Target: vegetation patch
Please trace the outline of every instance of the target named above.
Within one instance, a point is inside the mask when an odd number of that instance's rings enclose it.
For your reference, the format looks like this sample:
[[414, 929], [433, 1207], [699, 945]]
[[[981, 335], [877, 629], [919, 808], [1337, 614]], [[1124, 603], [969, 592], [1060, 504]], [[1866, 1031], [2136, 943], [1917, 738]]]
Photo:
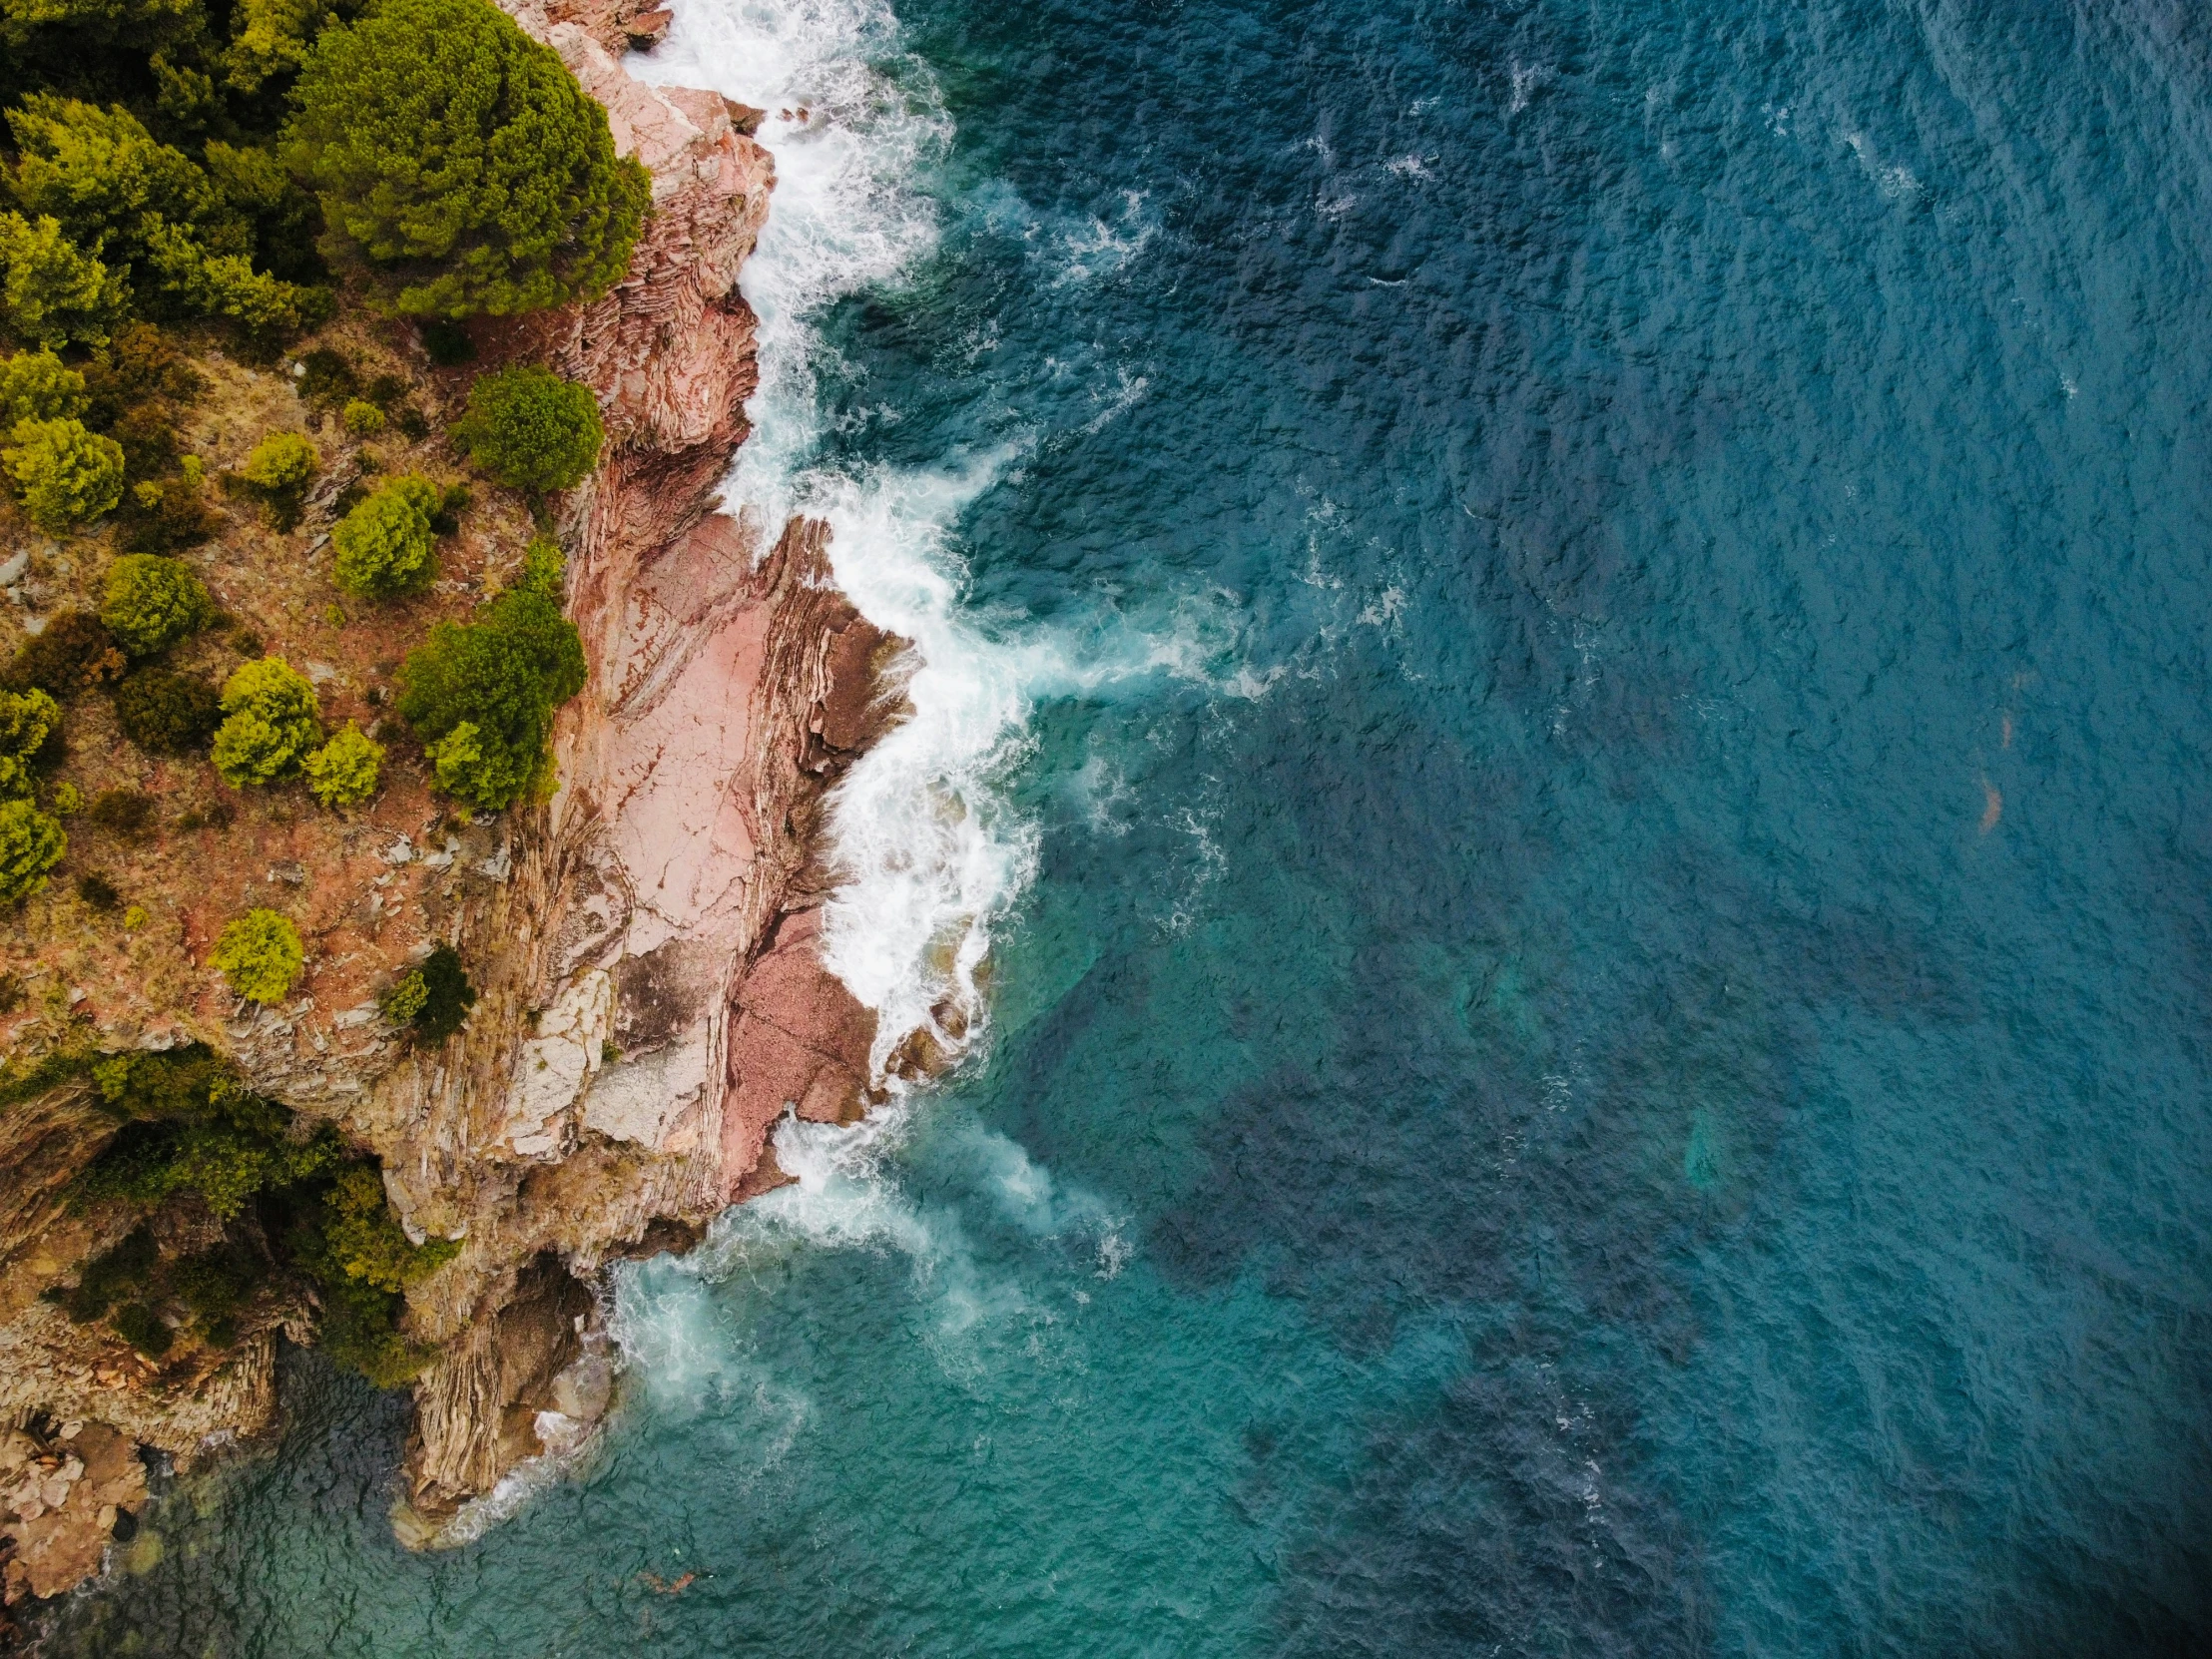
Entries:
[[267, 784], [298, 771], [307, 754], [322, 742], [318, 703], [312, 684], [277, 657], [242, 664], [226, 682], [219, 701], [225, 717], [214, 739], [214, 760], [219, 775], [235, 788]]
[[236, 994], [265, 1005], [280, 1001], [296, 981], [305, 957], [296, 926], [279, 912], [258, 907], [226, 924], [210, 956], [210, 964], [220, 971]]
[[454, 427], [454, 438], [494, 480], [509, 487], [537, 493], [570, 489], [596, 466], [605, 436], [592, 389], [535, 366], [522, 366], [479, 377], [471, 389], [466, 416]]
[[550, 736], [555, 709], [583, 688], [587, 670], [578, 633], [552, 600], [537, 592], [517, 588], [487, 605], [476, 623], [440, 623], [402, 665], [397, 712], [424, 742], [441, 790], [478, 807], [495, 811], [548, 788], [551, 782]]
[[557, 57], [484, 0], [387, 0], [358, 20], [323, 31], [301, 74], [285, 152], [322, 206], [325, 253], [357, 271], [381, 305], [402, 316], [457, 318], [480, 313], [506, 315], [599, 297], [624, 275], [651, 192], [644, 168], [616, 156], [605, 112], [584, 93]]

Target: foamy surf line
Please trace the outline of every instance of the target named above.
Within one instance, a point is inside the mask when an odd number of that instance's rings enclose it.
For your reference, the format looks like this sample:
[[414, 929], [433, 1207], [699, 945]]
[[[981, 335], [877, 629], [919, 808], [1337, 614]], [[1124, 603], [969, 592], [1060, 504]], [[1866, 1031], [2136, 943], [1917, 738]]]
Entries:
[[874, 1067], [880, 1075], [909, 1034], [926, 1029], [940, 1053], [959, 1053], [981, 1034], [976, 972], [988, 951], [990, 923], [1020, 890], [1030, 863], [1029, 837], [994, 806], [987, 780], [996, 752], [1023, 725], [1023, 702], [1006, 663], [961, 620], [949, 529], [960, 510], [997, 475], [991, 461], [954, 474], [879, 474], [862, 480], [814, 463], [829, 419], [820, 379], [831, 356], [815, 320], [845, 295], [896, 281], [937, 245], [936, 207], [917, 183], [948, 145], [952, 129], [925, 68], [899, 55], [896, 17], [876, 0], [797, 0], [789, 5], [697, 0], [680, 8], [664, 45], [631, 65], [641, 79], [708, 87], [769, 112], [757, 136], [777, 158], [775, 205], [741, 283], [759, 318], [760, 385], [747, 410], [754, 429], [724, 483], [725, 498], [765, 536], [799, 513], [831, 523], [831, 563], [840, 586], [868, 620], [914, 643], [906, 694], [914, 714], [858, 763], [829, 805], [829, 853], [841, 881], [826, 912], [825, 961], [878, 1017]]

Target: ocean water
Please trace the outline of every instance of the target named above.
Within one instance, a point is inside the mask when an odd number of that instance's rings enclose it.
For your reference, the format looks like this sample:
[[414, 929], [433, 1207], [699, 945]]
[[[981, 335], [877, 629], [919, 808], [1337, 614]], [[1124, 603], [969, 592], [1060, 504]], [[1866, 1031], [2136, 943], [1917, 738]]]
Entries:
[[512, 1491], [473, 1543], [409, 1556], [387, 1532], [405, 1407], [293, 1356], [279, 1452], [174, 1484], [111, 1581], [61, 1610], [55, 1654], [366, 1656], [2131, 1655], [2212, 1651], [2212, 16], [2167, 0], [1253, 4], [1208, 0], [677, 0], [673, 37], [640, 71], [766, 104], [783, 184], [746, 287], [764, 318], [764, 383], [732, 501], [831, 516], [838, 573], [865, 611], [916, 641], [915, 714], [843, 787], [832, 962], [897, 1035], [951, 994], [980, 1012], [961, 1068], [855, 1130], [784, 1129], [796, 1186], [726, 1217], [697, 1256], [625, 1269], [613, 1296], [628, 1369], [617, 1418], [586, 1467]]

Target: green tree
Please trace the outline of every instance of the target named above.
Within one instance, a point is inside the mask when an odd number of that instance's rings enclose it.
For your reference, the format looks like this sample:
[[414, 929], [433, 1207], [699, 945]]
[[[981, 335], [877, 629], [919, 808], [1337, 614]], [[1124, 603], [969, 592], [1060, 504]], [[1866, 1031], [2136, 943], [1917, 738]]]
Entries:
[[541, 784], [550, 766], [550, 737], [554, 710], [583, 687], [587, 671], [577, 630], [545, 595], [518, 589], [502, 596], [484, 609], [481, 620], [470, 624], [439, 623], [402, 665], [397, 710], [424, 743], [445, 792], [488, 810], [503, 809]]
[[225, 683], [220, 701], [226, 717], [216, 735], [213, 758], [219, 775], [234, 787], [267, 784], [298, 770], [307, 753], [322, 742], [316, 697], [312, 685], [279, 658], [271, 657], [241, 665]]
[[386, 417], [378, 405], [363, 399], [355, 398], [346, 402], [341, 412], [341, 423], [348, 434], [355, 437], [368, 437], [382, 431], [386, 423]]
[[471, 388], [467, 413], [454, 429], [455, 438], [495, 480], [510, 487], [533, 491], [566, 490], [581, 481], [596, 465], [605, 437], [592, 389], [532, 365], [507, 369], [480, 377]]
[[0, 212], [0, 323], [19, 337], [55, 350], [70, 343], [97, 346], [104, 343], [129, 302], [128, 283], [98, 258], [98, 244], [89, 254], [70, 241], [57, 218], [45, 215], [31, 221], [16, 212]]
[[0, 800], [30, 797], [33, 789], [32, 762], [61, 723], [60, 707], [49, 693], [35, 687], [18, 692], [0, 689]]
[[17, 485], [26, 513], [40, 529], [55, 535], [112, 510], [122, 498], [125, 481], [125, 462], [122, 447], [112, 439], [92, 432], [74, 418], [17, 421], [0, 456]]
[[20, 799], [0, 802], [0, 904], [13, 904], [45, 887], [49, 871], [60, 862], [67, 849], [67, 838], [57, 821], [38, 810], [32, 802]]
[[205, 586], [191, 568], [176, 558], [130, 553], [115, 559], [108, 573], [99, 619], [130, 656], [143, 657], [158, 653], [176, 641], [207, 626], [215, 608]]
[[601, 296], [624, 275], [650, 195], [649, 177], [634, 160], [617, 159], [604, 110], [583, 93], [553, 50], [531, 40], [488, 0], [387, 0], [362, 18], [319, 35], [296, 87], [298, 109], [285, 146], [296, 172], [321, 201], [330, 257], [360, 265], [384, 306], [401, 315], [454, 318], [481, 313], [512, 314]]
[[356, 724], [349, 722], [327, 742], [303, 761], [311, 792], [327, 807], [336, 808], [354, 805], [372, 796], [377, 786], [385, 749], [361, 733]]
[[36, 93], [6, 115], [20, 152], [14, 172], [14, 194], [26, 211], [54, 219], [73, 242], [117, 263], [138, 286], [186, 312], [230, 316], [257, 330], [297, 326], [310, 303], [297, 287], [252, 269], [253, 227], [227, 204], [205, 171], [180, 150], [157, 142], [129, 111]]
[[445, 492], [420, 474], [406, 474], [388, 481], [351, 510], [333, 531], [334, 577], [340, 587], [359, 596], [386, 597], [420, 590], [435, 578], [433, 517], [441, 510]]
[[86, 410], [85, 375], [66, 367], [51, 350], [21, 352], [0, 364], [0, 426], [12, 428], [18, 421], [81, 417]]
[[210, 956], [210, 964], [223, 973], [235, 994], [267, 1005], [278, 1001], [289, 991], [303, 964], [303, 947], [293, 923], [276, 911], [258, 907], [226, 924]]

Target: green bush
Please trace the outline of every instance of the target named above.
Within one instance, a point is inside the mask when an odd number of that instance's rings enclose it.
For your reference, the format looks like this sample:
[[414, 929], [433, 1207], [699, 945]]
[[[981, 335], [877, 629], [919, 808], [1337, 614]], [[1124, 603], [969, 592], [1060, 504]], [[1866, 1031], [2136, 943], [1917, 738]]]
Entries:
[[425, 1005], [428, 995], [428, 987], [422, 971], [418, 968], [410, 971], [393, 982], [378, 998], [379, 1010], [386, 1019], [396, 1025], [409, 1024]]
[[510, 487], [540, 492], [567, 489], [584, 479], [596, 463], [605, 438], [595, 396], [589, 387], [564, 379], [538, 366], [510, 368], [480, 377], [471, 388], [467, 413], [454, 429], [454, 437], [495, 480]]
[[54, 350], [69, 344], [97, 346], [105, 342], [128, 302], [128, 288], [120, 275], [70, 241], [58, 220], [45, 214], [32, 221], [15, 212], [0, 212], [0, 321], [15, 335]]
[[304, 765], [312, 794], [327, 807], [336, 808], [354, 805], [369, 798], [376, 790], [385, 749], [362, 734], [356, 725], [350, 722], [326, 744], [306, 757]]
[[561, 601], [565, 572], [565, 556], [557, 542], [542, 536], [532, 540], [527, 546], [515, 586], [520, 590], [537, 594], [557, 604]]
[[486, 0], [388, 0], [358, 20], [320, 34], [296, 86], [297, 111], [285, 148], [296, 172], [319, 197], [327, 230], [325, 251], [359, 266], [382, 306], [402, 315], [455, 318], [478, 313], [512, 314], [601, 296], [624, 275], [651, 191], [644, 168], [616, 156], [604, 109], [586, 96], [552, 50], [535, 42]]
[[135, 657], [150, 656], [208, 625], [216, 610], [206, 588], [191, 568], [175, 558], [131, 553], [117, 558], [110, 567], [99, 619], [128, 654]]
[[236, 488], [262, 500], [272, 526], [288, 531], [297, 521], [306, 489], [320, 467], [320, 457], [314, 445], [300, 433], [276, 431], [258, 444], [236, 476]]
[[387, 597], [421, 590], [435, 577], [433, 517], [442, 505], [445, 492], [419, 473], [392, 478], [349, 511], [333, 530], [334, 578], [344, 591], [362, 596]]
[[40, 811], [29, 800], [0, 801], [0, 904], [14, 904], [46, 887], [48, 874], [67, 851], [67, 838], [58, 822]]
[[0, 800], [28, 798], [33, 792], [32, 763], [60, 727], [59, 704], [44, 690], [34, 688], [21, 692], [0, 691]]
[[113, 439], [93, 433], [75, 418], [17, 421], [0, 456], [16, 483], [27, 514], [38, 527], [55, 535], [112, 510], [122, 498], [125, 476], [124, 452]]
[[215, 737], [214, 760], [219, 776], [234, 787], [271, 783], [298, 769], [308, 752], [323, 741], [313, 685], [277, 657], [242, 664], [225, 683], [220, 702], [226, 716]]
[[303, 949], [295, 926], [279, 912], [258, 907], [225, 925], [209, 960], [223, 974], [237, 995], [266, 1004], [277, 1002], [289, 991], [303, 964]]
[[174, 1341], [173, 1334], [145, 1304], [130, 1304], [117, 1311], [112, 1323], [116, 1332], [136, 1350], [151, 1359], [157, 1359], [167, 1353]]
[[420, 975], [424, 995], [409, 1020], [419, 1038], [440, 1045], [460, 1029], [477, 998], [477, 991], [469, 981], [458, 953], [448, 944], [440, 943], [414, 972]]
[[257, 490], [273, 496], [302, 490], [319, 469], [320, 457], [312, 442], [300, 433], [284, 431], [271, 434], [256, 446], [241, 469], [241, 478]]
[[516, 589], [484, 608], [481, 621], [469, 624], [439, 623], [401, 666], [397, 711], [424, 743], [445, 792], [488, 810], [499, 810], [528, 794], [549, 775], [553, 711], [583, 688], [587, 670], [577, 632], [545, 595]]
[[222, 525], [222, 518], [207, 501], [198, 478], [190, 470], [184, 476], [138, 486], [124, 508], [120, 545], [130, 553], [171, 554], [199, 545], [211, 539]]
[[161, 754], [188, 754], [206, 747], [223, 719], [218, 691], [205, 677], [144, 667], [128, 676], [115, 690], [115, 706], [118, 723], [127, 739], [144, 751]]
[[129, 664], [104, 626], [89, 612], [69, 611], [52, 618], [45, 630], [23, 643], [3, 678], [7, 686], [16, 689], [38, 687], [63, 700], [89, 687], [121, 677]]
[[325, 1200], [328, 1215], [322, 1234], [330, 1262], [348, 1277], [387, 1292], [401, 1292], [458, 1254], [458, 1242], [437, 1239], [420, 1246], [412, 1244], [392, 1214], [377, 1169], [357, 1163], [339, 1171]]
[[341, 413], [341, 423], [348, 434], [357, 437], [373, 436], [385, 428], [386, 418], [382, 410], [374, 403], [358, 398], [346, 402]]
[[11, 427], [18, 421], [81, 417], [86, 410], [85, 376], [65, 366], [51, 351], [17, 353], [0, 365], [0, 426]]

